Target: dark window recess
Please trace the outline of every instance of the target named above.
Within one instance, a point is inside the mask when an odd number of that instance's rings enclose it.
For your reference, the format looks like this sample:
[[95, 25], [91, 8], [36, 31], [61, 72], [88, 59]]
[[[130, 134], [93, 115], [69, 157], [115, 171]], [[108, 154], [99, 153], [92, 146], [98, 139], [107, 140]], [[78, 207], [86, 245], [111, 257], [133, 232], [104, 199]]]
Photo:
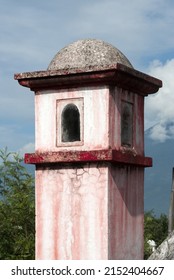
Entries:
[[80, 141], [80, 115], [77, 106], [71, 103], [71, 104], [66, 105], [62, 112], [61, 119], [61, 126], [62, 130], [61, 141], [64, 142], [69, 142]]
[[130, 147], [132, 146], [133, 130], [133, 105], [131, 103], [125, 102], [123, 100], [122, 105], [121, 123], [121, 144], [122, 146], [126, 146]]

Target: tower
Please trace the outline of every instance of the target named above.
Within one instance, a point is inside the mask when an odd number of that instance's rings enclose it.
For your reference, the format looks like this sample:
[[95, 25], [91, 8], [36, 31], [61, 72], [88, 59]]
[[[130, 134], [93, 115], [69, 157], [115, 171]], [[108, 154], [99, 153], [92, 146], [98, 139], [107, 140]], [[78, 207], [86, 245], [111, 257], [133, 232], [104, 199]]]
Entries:
[[69, 45], [58, 52], [49, 65], [46, 71], [29, 72], [15, 75], [15, 79], [23, 86], [29, 87], [35, 94], [35, 116], [36, 134], [35, 153], [25, 155], [25, 163], [36, 164], [36, 259], [43, 259], [143, 259], [143, 227], [144, 205], [144, 168], [152, 165], [152, 159], [144, 156], [144, 97], [157, 91], [162, 85], [161, 81], [134, 69], [128, 60], [118, 49], [103, 41], [91, 39], [92, 40], [80, 40]]

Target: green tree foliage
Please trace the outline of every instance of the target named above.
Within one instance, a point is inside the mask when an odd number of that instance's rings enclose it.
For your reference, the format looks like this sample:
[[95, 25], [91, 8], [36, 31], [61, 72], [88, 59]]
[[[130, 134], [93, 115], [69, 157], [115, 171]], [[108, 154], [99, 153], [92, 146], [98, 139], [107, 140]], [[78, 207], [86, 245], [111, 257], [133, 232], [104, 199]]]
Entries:
[[22, 164], [23, 160], [18, 154], [14, 153], [8, 153], [6, 148], [5, 150], [0, 150], [0, 259], [6, 260], [29, 259], [34, 259], [34, 242], [35, 230], [34, 187], [34, 179], [32, 175], [27, 172], [25, 168]]
[[152, 251], [148, 243], [148, 240], [154, 240], [156, 244], [156, 247], [158, 247], [168, 235], [168, 219], [166, 215], [165, 214], [161, 214], [160, 217], [156, 217], [153, 211], [152, 210], [147, 212], [146, 212], [144, 216], [144, 258], [146, 259], [151, 255]]

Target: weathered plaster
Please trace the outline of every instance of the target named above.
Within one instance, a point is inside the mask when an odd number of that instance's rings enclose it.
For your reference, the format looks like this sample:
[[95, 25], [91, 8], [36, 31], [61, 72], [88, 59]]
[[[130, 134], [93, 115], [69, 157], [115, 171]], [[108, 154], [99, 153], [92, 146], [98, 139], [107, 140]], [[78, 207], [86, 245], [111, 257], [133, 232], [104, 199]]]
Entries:
[[108, 259], [143, 259], [143, 243], [144, 245], [143, 239], [144, 223], [143, 225], [144, 217], [144, 202], [143, 198], [144, 190], [144, 169], [136, 167], [126, 166], [115, 167], [112, 164], [109, 168], [109, 172], [108, 195], [109, 195], [108, 202], [109, 210], [108, 214], [109, 228], [108, 242], [109, 246], [109, 255]]
[[[151, 158], [144, 158], [144, 97], [157, 91], [162, 85], [161, 81], [134, 69], [125, 56], [116, 48], [102, 41], [89, 39], [78, 41], [61, 50], [53, 59], [46, 71], [40, 71], [16, 74], [15, 79], [23, 86], [28, 87], [35, 92], [36, 132], [36, 154], [28, 154], [25, 158], [27, 162], [36, 164], [36, 259], [141, 259], [143, 255], [143, 189], [144, 167], [152, 164]], [[83, 141], [77, 145], [59, 145], [57, 134], [61, 134], [58, 123], [59, 110], [56, 106], [60, 100], [72, 99], [83, 99]], [[123, 101], [130, 102], [133, 109], [132, 143], [127, 146], [123, 146], [121, 140], [121, 105]], [[80, 101], [75, 104], [80, 107]]]
[[117, 167], [110, 164], [92, 164], [78, 165], [74, 167], [68, 164], [63, 166], [54, 166], [54, 168], [38, 168], [36, 172], [37, 211], [36, 214], [36, 259], [43, 259], [120, 259], [143, 259], [143, 180], [144, 172], [142, 168], [128, 167], [123, 166]]
[[36, 218], [36, 255], [37, 259], [107, 259], [107, 240], [108, 236], [107, 217], [107, 193], [108, 171], [106, 167], [102, 164], [98, 166], [87, 164], [83, 166], [71, 167], [71, 165], [61, 167], [57, 165], [54, 169], [46, 168], [41, 168], [36, 171], [36, 203], [37, 207]]
[[[84, 121], [83, 125], [84, 141], [84, 145], [77, 146], [77, 144], [74, 148], [72, 144], [71, 149], [74, 150], [92, 150], [104, 148], [108, 147], [109, 138], [108, 120], [109, 108], [108, 103], [108, 99], [109, 91], [108, 87], [97, 87], [93, 88], [83, 88], [71, 90], [69, 89], [65, 90], [49, 91], [38, 92], [35, 96], [35, 105], [36, 127], [36, 145], [35, 143], [36, 152], [57, 151], [63, 150], [67, 150], [69, 145], [61, 147], [56, 146], [56, 132], [61, 133], [57, 127], [56, 120], [56, 102], [63, 99], [67, 100], [75, 98], [75, 99], [82, 98], [84, 99]], [[95, 132], [97, 127], [97, 133]]]
[[129, 102], [132, 104], [133, 108], [133, 132], [132, 147], [131, 147], [136, 153], [140, 155], [144, 155], [144, 97], [127, 90], [124, 90], [118, 87], [110, 87], [109, 106], [109, 113], [110, 111], [109, 120], [109, 142], [110, 146], [114, 149], [119, 150], [121, 146], [121, 102], [124, 101]]

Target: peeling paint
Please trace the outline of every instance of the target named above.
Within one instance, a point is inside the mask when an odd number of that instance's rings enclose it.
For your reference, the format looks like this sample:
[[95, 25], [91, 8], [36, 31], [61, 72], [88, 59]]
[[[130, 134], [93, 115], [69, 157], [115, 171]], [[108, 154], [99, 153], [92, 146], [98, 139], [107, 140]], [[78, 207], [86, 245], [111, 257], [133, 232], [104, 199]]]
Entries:
[[32, 164], [36, 164], [61, 163], [68, 163], [70, 162], [76, 164], [74, 163], [83, 162], [110, 162], [116, 164], [125, 164], [137, 166], [148, 167], [152, 166], [152, 159], [149, 157], [145, 157], [137, 154], [137, 153], [133, 147], [133, 149], [124, 147], [122, 147], [119, 151], [110, 149], [109, 150], [87, 151], [71, 151], [57, 152], [39, 153], [25, 154], [25, 163]]

